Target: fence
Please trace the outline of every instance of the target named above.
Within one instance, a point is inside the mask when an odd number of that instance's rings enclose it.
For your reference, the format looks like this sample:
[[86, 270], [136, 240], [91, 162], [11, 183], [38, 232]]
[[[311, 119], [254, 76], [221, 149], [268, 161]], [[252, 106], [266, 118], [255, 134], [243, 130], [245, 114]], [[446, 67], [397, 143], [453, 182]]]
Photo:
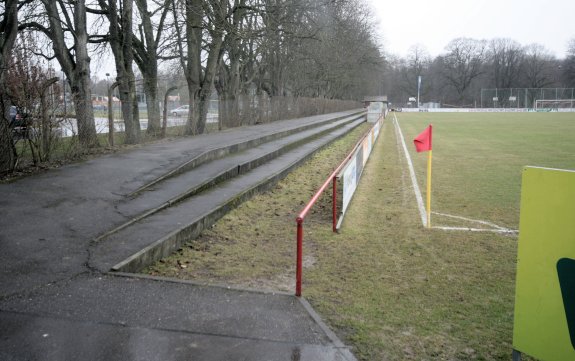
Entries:
[[537, 100], [560, 100], [575, 99], [575, 88], [496, 88], [492, 89], [481, 89], [481, 93], [480, 108], [535, 108]]
[[[361, 103], [354, 101], [348, 101], [316, 98], [290, 97], [269, 97], [265, 95], [241, 95], [232, 100], [225, 100], [211, 99], [208, 103], [205, 132], [212, 132], [240, 126], [267, 123], [279, 120], [310, 116], [354, 109], [362, 107]], [[187, 114], [175, 115], [172, 111], [180, 106], [181, 102], [167, 102], [168, 112], [167, 127], [181, 127], [181, 134], [187, 121]], [[108, 111], [98, 104], [94, 109], [96, 128], [97, 132], [103, 134], [109, 133], [108, 116]], [[121, 132], [125, 129], [119, 101], [113, 104], [114, 132]], [[73, 119], [63, 122], [59, 132], [65, 137], [77, 135], [77, 127]], [[140, 121], [140, 126], [143, 131], [148, 128], [148, 115], [146, 103], [138, 102]], [[69, 111], [73, 111], [72, 107], [68, 104]]]
[[346, 101], [329, 99], [294, 97], [269, 97], [266, 95], [242, 95], [233, 99], [221, 100], [218, 101], [218, 118], [221, 128], [226, 128], [263, 123], [267, 123], [283, 119], [296, 118], [348, 110], [361, 107], [361, 103], [354, 101]]

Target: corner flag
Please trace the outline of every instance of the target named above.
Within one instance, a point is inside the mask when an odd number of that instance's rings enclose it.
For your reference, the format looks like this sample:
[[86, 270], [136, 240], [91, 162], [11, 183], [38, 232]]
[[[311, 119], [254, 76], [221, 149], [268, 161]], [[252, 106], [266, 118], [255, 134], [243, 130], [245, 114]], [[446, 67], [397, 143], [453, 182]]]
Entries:
[[414, 144], [417, 152], [423, 152], [428, 151], [427, 176], [426, 208], [427, 208], [427, 228], [431, 228], [431, 187], [432, 145], [432, 126], [431, 124], [414, 139]]
[[431, 151], [432, 149], [432, 125], [430, 125], [414, 139], [414, 143], [416, 148], [416, 151], [419, 152]]

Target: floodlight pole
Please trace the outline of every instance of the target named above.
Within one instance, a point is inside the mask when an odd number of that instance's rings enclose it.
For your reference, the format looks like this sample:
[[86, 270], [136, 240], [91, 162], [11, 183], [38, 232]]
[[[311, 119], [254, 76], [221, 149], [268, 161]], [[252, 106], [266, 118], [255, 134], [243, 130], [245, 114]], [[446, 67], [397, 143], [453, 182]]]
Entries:
[[418, 82], [417, 97], [417, 107], [419, 110], [420, 106], [420, 93], [421, 81], [421, 77], [419, 74], [418, 78]]

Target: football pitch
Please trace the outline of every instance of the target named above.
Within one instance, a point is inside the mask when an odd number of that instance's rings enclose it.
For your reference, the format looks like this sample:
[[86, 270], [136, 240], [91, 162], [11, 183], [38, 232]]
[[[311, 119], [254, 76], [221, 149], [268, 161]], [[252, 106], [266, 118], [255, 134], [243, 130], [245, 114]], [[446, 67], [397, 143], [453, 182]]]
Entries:
[[[491, 222], [507, 228], [518, 229], [521, 180], [522, 169], [526, 166], [535, 166], [564, 169], [575, 169], [575, 113], [395, 113], [402, 130], [413, 162], [419, 185], [425, 198], [425, 176], [427, 157], [424, 153], [416, 153], [412, 141], [429, 123], [433, 125], [432, 211], [452, 215]], [[452, 225], [455, 219], [432, 215], [432, 225]], [[471, 226], [465, 222], [456, 221], [461, 226]]]

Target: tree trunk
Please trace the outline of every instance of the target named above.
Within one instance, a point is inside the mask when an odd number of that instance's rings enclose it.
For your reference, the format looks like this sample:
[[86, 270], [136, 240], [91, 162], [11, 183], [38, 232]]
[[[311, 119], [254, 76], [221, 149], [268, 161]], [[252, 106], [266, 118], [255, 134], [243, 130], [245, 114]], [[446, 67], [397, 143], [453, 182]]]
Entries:
[[196, 134], [203, 134], [205, 130], [208, 110], [209, 110], [209, 101], [211, 96], [211, 92], [212, 88], [210, 83], [209, 85], [203, 86], [199, 94], [199, 97], [197, 101], [198, 107], [197, 115], [198, 117], [196, 129]]
[[70, 78], [69, 84], [71, 89], [71, 93], [75, 108], [75, 111], [78, 128], [78, 137], [82, 145], [88, 148], [99, 146], [98, 145], [97, 135], [95, 126], [91, 95], [90, 81], [89, 77], [84, 76], [81, 71], [75, 70]]
[[90, 60], [87, 49], [88, 38], [87, 29], [85, 0], [79, 0], [74, 3], [74, 41], [73, 53], [69, 50], [64, 37], [63, 22], [60, 18], [60, 11], [58, 8], [57, 3], [53, 1], [43, 0], [50, 25], [49, 34], [54, 52], [57, 59], [68, 79], [70, 85], [76, 112], [79, 140], [81, 145], [88, 148], [98, 146], [97, 136], [91, 99], [90, 76]]
[[200, 117], [198, 98], [202, 83], [201, 55], [202, 49], [202, 40], [203, 18], [204, 12], [201, 0], [186, 0], [185, 6], [186, 8], [186, 29], [187, 51], [187, 59], [185, 69], [186, 80], [188, 86], [190, 110], [186, 125], [186, 135], [192, 135], [198, 134], [198, 128], [197, 124]]
[[41, 106], [41, 118], [42, 140], [42, 145], [39, 152], [40, 154], [40, 158], [42, 161], [46, 161], [50, 159], [52, 134], [51, 133], [52, 128], [48, 111], [48, 106], [46, 96], [46, 90], [54, 84], [58, 82], [59, 78], [55, 77], [44, 82], [41, 86], [41, 92], [40, 96]]
[[99, 0], [102, 7], [108, 9], [107, 16], [110, 23], [110, 44], [114, 57], [116, 69], [120, 101], [121, 101], [121, 109], [125, 126], [125, 144], [137, 144], [140, 140], [140, 123], [138, 118], [137, 105], [135, 86], [135, 77], [132, 68], [134, 56], [133, 55], [132, 29], [133, 17], [133, 0], [121, 0], [121, 13], [119, 10], [115, 0], [109, 0], [107, 3], [103, 0]]
[[76, 117], [78, 128], [78, 135], [80, 143], [87, 148], [97, 147], [99, 144], [96, 131], [91, 96], [91, 91], [89, 83], [89, 77], [71, 86], [72, 99], [74, 101]]
[[119, 95], [121, 103], [121, 110], [125, 125], [125, 144], [137, 144], [140, 139], [140, 125], [139, 120], [135, 117], [135, 113], [134, 109], [137, 104], [135, 93], [134, 74], [117, 64], [116, 69], [117, 69], [119, 85]]
[[187, 76], [186, 78], [189, 97], [189, 111], [188, 116], [185, 127], [185, 135], [193, 135], [197, 134], [196, 127], [196, 121], [199, 117], [198, 112], [198, 105], [196, 101], [197, 96], [195, 95], [198, 90], [196, 84]]
[[17, 12], [18, 0], [5, 0], [5, 11], [4, 18], [1, 25], [3, 30], [0, 34], [0, 109], [2, 117], [0, 119], [0, 174], [12, 172], [16, 163], [16, 153], [13, 142], [11, 130], [9, 126], [10, 118], [9, 109], [11, 105], [6, 90], [6, 69], [16, 37], [18, 23]]
[[[2, 112], [2, 119], [0, 119], [0, 175], [9, 173], [13, 171], [16, 163], [17, 157], [16, 151], [13, 143], [12, 134], [9, 124], [10, 117], [9, 112], [10, 103], [2, 89], [0, 96], [0, 109]], [[0, 84], [3, 84], [4, 80], [2, 75], [0, 75]], [[5, 87], [1, 88], [5, 90]]]
[[148, 123], [147, 134], [153, 136], [159, 136], [161, 132], [160, 116], [160, 112], [158, 92], [157, 83], [158, 83], [157, 68], [153, 68], [152, 74], [148, 74], [144, 75], [144, 91], [146, 95], [146, 100], [148, 116]]
[[240, 125], [240, 114], [238, 106], [238, 100], [234, 94], [230, 91], [228, 89], [224, 89], [220, 94], [219, 101], [219, 111], [218, 113], [221, 125], [228, 128], [232, 127], [236, 127]]
[[199, 94], [199, 117], [197, 123], [197, 128], [198, 134], [203, 134], [205, 130], [207, 116], [214, 80], [217, 70], [217, 66], [219, 63], [222, 55], [221, 50], [223, 43], [223, 32], [217, 28], [212, 33], [212, 43], [211, 43], [203, 79], [202, 78], [201, 87]]
[[147, 134], [151, 136], [157, 136], [161, 135], [162, 129], [160, 122], [160, 110], [157, 83], [158, 85], [158, 59], [157, 48], [163, 31], [165, 30], [163, 24], [169, 8], [170, 2], [165, 0], [161, 13], [160, 20], [157, 29], [157, 34], [155, 38], [154, 33], [154, 27], [152, 23], [152, 14], [148, 9], [146, 0], [136, 0], [136, 4], [139, 12], [142, 23], [140, 29], [141, 38], [133, 37], [135, 60], [141, 72], [144, 79], [144, 90], [146, 97], [148, 120]]
[[234, 0], [234, 6], [236, 9], [233, 13], [231, 27], [237, 31], [228, 31], [224, 40], [225, 48], [227, 55], [229, 66], [223, 61], [220, 62], [218, 79], [219, 78], [220, 111], [219, 112], [220, 124], [224, 124], [228, 127], [236, 127], [242, 125], [249, 112], [249, 108], [245, 106], [240, 107], [240, 104], [243, 100], [240, 94], [242, 85], [241, 70], [241, 61], [247, 59], [242, 59], [241, 48], [243, 39], [241, 33], [246, 30], [243, 26], [249, 24], [243, 24], [246, 17], [245, 0]]
[[70, 84], [72, 89], [72, 95], [76, 110], [79, 140], [85, 147], [93, 147], [98, 146], [97, 134], [95, 124], [91, 96], [90, 63], [90, 59], [87, 48], [88, 38], [85, 0], [78, 0], [75, 4], [74, 20], [76, 28], [75, 34], [76, 44], [75, 48], [76, 60], [76, 66], [74, 70], [73, 84]]

